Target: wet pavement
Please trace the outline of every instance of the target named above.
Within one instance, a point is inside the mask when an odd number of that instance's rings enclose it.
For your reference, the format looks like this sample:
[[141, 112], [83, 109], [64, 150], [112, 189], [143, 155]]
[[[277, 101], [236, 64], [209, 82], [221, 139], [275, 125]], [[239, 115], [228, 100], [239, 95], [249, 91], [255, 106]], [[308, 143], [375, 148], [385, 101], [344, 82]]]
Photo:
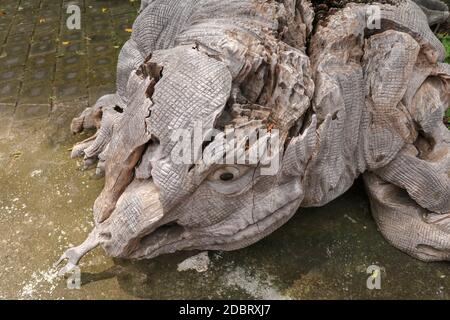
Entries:
[[[14, 120], [21, 120], [38, 117], [46, 117], [51, 113], [62, 112], [71, 107], [61, 103], [78, 99], [93, 103], [102, 95], [113, 91], [115, 82], [115, 67], [120, 48], [130, 35], [132, 25], [140, 3], [136, 1], [105, 1], [85, 0], [73, 1], [51, 0], [1, 0], [0, 5], [0, 68], [0, 103], [11, 105], [7, 108], [14, 109]], [[72, 16], [67, 13], [67, 5], [77, 4], [81, 11], [81, 30], [69, 30], [66, 21]], [[6, 108], [3, 104], [1, 110]]]
[[[0, 299], [182, 299], [219, 298], [327, 299], [388, 298], [450, 299], [450, 263], [421, 263], [387, 244], [377, 230], [372, 218], [362, 184], [358, 182], [347, 194], [322, 208], [303, 209], [288, 223], [269, 237], [250, 247], [232, 252], [209, 252], [210, 263], [207, 272], [177, 271], [178, 264], [196, 253], [190, 252], [178, 253], [144, 261], [128, 261], [108, 258], [100, 248], [88, 254], [81, 262], [81, 289], [69, 289], [65, 279], [57, 277], [52, 265], [67, 247], [81, 243], [92, 228], [92, 204], [102, 188], [103, 180], [94, 179], [92, 171], [82, 171], [80, 161], [69, 159], [71, 145], [90, 135], [72, 136], [69, 130], [70, 119], [101, 96], [114, 90], [115, 66], [120, 46], [126, 41], [139, 3], [127, 1], [40, 1], [36, 0], [20, 1], [0, 0], [0, 41], [3, 45], [0, 54]], [[65, 5], [78, 2], [82, 10], [82, 31], [68, 31], [65, 27]], [[381, 267], [381, 290], [369, 290], [366, 284], [368, 276], [367, 269], [371, 264]]]

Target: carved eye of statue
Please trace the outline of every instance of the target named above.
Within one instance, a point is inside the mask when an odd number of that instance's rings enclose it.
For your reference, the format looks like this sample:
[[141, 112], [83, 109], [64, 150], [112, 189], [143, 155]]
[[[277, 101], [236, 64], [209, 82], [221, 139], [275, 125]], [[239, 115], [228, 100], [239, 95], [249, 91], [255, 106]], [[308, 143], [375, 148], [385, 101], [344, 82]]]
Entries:
[[221, 174], [220, 179], [223, 181], [228, 181], [233, 180], [234, 176], [232, 173], [228, 172]]
[[209, 180], [211, 181], [215, 181], [230, 182], [234, 181], [243, 175], [248, 169], [244, 166], [226, 166], [218, 169], [209, 176]]
[[217, 169], [208, 176], [207, 181], [208, 185], [214, 190], [219, 193], [231, 195], [232, 194], [243, 192], [248, 189], [252, 185], [252, 181], [255, 177], [255, 168], [243, 165], [227, 165], [221, 167]]

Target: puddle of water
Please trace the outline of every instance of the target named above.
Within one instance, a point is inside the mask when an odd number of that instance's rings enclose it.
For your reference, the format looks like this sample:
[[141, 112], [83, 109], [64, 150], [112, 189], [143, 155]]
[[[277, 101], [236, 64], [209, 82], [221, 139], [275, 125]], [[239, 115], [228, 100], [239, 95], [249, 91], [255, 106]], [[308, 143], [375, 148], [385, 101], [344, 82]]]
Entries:
[[[255, 298], [266, 299], [389, 298], [415, 298], [450, 299], [450, 272], [448, 263], [422, 263], [406, 255], [387, 244], [378, 232], [370, 215], [367, 199], [360, 181], [345, 196], [322, 208], [302, 209], [290, 222], [267, 238], [250, 247], [232, 252], [209, 252], [210, 262], [207, 271], [177, 271], [177, 266], [187, 258], [199, 252], [183, 252], [159, 257], [153, 260], [131, 261], [108, 258], [100, 248], [95, 250], [82, 259], [81, 290], [67, 289], [66, 280], [56, 277], [52, 265], [67, 247], [82, 242], [93, 226], [91, 206], [102, 187], [103, 181], [92, 179], [92, 172], [79, 171], [79, 162], [69, 159], [71, 145], [84, 137], [71, 137], [65, 124], [55, 128], [45, 120], [14, 124], [10, 138], [0, 140], [0, 298], [17, 299], [188, 299], [227, 298], [240, 299]], [[366, 286], [367, 275], [366, 268], [374, 263], [382, 268], [382, 290], [368, 290]]]

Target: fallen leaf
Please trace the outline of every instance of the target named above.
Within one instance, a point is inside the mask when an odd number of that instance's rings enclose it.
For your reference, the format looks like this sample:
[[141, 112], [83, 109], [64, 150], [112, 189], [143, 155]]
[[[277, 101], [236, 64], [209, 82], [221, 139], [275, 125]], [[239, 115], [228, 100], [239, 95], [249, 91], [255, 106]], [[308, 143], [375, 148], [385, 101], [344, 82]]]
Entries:
[[125, 31], [129, 33], [133, 32], [132, 31], [132, 29], [130, 28], [126, 28]]
[[70, 43], [70, 41], [65, 41], [61, 43], [64, 45], [69, 45]]
[[21, 157], [22, 153], [21, 151], [15, 151], [11, 154], [12, 158], [17, 159]]
[[372, 278], [376, 279], [379, 275], [379, 270], [375, 270], [372, 275]]
[[108, 11], [108, 8], [102, 8], [102, 12], [105, 13]]

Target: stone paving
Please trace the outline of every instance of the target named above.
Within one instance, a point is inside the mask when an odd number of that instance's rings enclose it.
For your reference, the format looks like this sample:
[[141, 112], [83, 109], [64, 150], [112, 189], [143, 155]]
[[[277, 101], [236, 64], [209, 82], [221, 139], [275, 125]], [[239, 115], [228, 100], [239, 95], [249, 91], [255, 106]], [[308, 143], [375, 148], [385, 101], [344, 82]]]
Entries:
[[[131, 28], [139, 7], [139, 0], [78, 0], [74, 1], [60, 0], [0, 0], [0, 138], [8, 135], [9, 129], [15, 122], [47, 117], [63, 113], [69, 108], [77, 108], [71, 112], [75, 114], [83, 108], [94, 103], [103, 94], [115, 91], [115, 78], [117, 58], [121, 47], [130, 36]], [[81, 30], [70, 30], [65, 23], [72, 13], [67, 13], [67, 7], [73, 4], [78, 5], [81, 11]]]

